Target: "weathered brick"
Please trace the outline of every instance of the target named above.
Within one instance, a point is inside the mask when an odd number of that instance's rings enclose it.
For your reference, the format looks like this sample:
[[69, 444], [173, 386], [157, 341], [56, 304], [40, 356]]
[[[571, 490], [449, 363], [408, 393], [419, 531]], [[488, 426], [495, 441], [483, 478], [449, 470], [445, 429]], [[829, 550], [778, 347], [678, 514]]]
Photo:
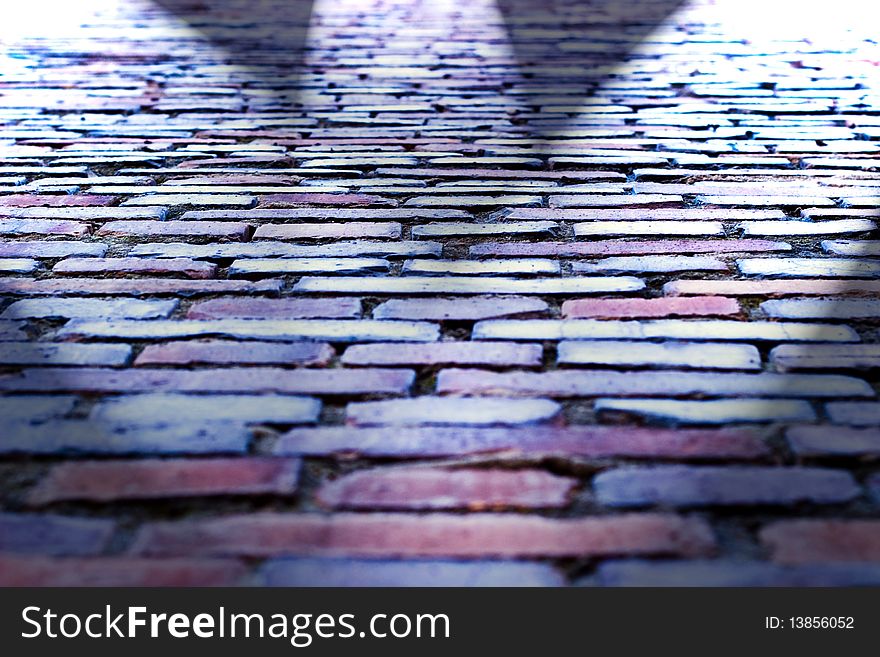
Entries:
[[95, 344], [20, 342], [0, 342], [0, 365], [45, 365], [50, 366], [67, 365], [84, 366], [88, 365], [101, 366], [123, 366], [129, 362], [132, 350], [129, 345], [105, 344]]
[[597, 399], [594, 410], [599, 414], [608, 413], [623, 413], [681, 424], [707, 424], [721, 425], [751, 422], [807, 422], [815, 420], [816, 416], [809, 403], [798, 400], [768, 399], [748, 399], [697, 401], [662, 399]]
[[86, 518], [44, 514], [24, 514], [7, 512], [0, 515], [0, 550], [12, 553], [62, 555], [80, 556], [98, 554], [105, 548], [115, 528], [115, 522], [106, 519]]
[[388, 514], [338, 514], [334, 515], [262, 513], [198, 521], [187, 521], [146, 524], [139, 533], [131, 550], [136, 554], [165, 555], [233, 555], [272, 556], [288, 554], [323, 555], [434, 557], [452, 556], [463, 557], [551, 557], [623, 554], [646, 555], [650, 554], [703, 555], [714, 549], [714, 539], [707, 525], [698, 520], [671, 515], [639, 514], [576, 519], [556, 519], [502, 514], [458, 516], [442, 514], [415, 516]]
[[512, 366], [535, 367], [542, 365], [543, 349], [541, 345], [533, 344], [495, 343], [440, 342], [419, 344], [379, 343], [349, 346], [341, 357], [341, 362], [348, 365], [418, 365], [463, 364], [489, 366]]
[[330, 370], [241, 367], [234, 368], [186, 370], [152, 369], [46, 368], [24, 370], [16, 374], [0, 375], [0, 390], [29, 391], [128, 392], [206, 392], [229, 393], [237, 392], [336, 395], [403, 394], [408, 392], [413, 382], [414, 371], [402, 369], [334, 369]]
[[99, 236], [130, 236], [147, 238], [187, 236], [192, 237], [211, 237], [221, 239], [232, 239], [239, 240], [245, 238], [248, 233], [249, 228], [246, 224], [227, 222], [156, 221], [112, 221], [104, 224], [95, 234]]
[[277, 279], [253, 282], [224, 280], [142, 279], [122, 279], [73, 278], [69, 279], [0, 279], [0, 293], [27, 296], [52, 296], [73, 294], [90, 296], [114, 294], [139, 296], [151, 294], [188, 296], [208, 294], [278, 292], [281, 287], [281, 281]]
[[638, 298], [626, 299], [579, 299], [565, 301], [562, 305], [562, 315], [566, 318], [576, 319], [580, 318], [611, 319], [681, 317], [696, 316], [716, 316], [735, 315], [740, 312], [740, 307], [736, 299], [714, 296], [684, 298], [672, 297], [645, 299]]
[[601, 458], [706, 459], [749, 459], [764, 455], [768, 451], [757, 435], [745, 430], [675, 430], [626, 426], [592, 426], [544, 427], [538, 433], [532, 429], [451, 427], [406, 427], [389, 434], [386, 428], [321, 427], [317, 428], [295, 428], [282, 436], [275, 448], [277, 454], [307, 456], [350, 455], [408, 457], [434, 457], [489, 453], [532, 456], [555, 455], [566, 457]]
[[346, 419], [351, 424], [360, 426], [377, 425], [414, 425], [418, 424], [441, 425], [457, 424], [481, 426], [530, 424], [554, 419], [560, 411], [560, 404], [544, 399], [519, 400], [505, 399], [459, 399], [423, 396], [415, 399], [349, 403], [346, 409]]
[[788, 429], [786, 437], [793, 452], [799, 456], [812, 457], [835, 456], [872, 456], [880, 453], [880, 429], [872, 428], [833, 427], [817, 425], [815, 426], [798, 426]]
[[369, 559], [291, 558], [267, 561], [261, 568], [262, 582], [270, 586], [322, 587], [329, 586], [362, 587], [388, 586], [401, 587], [425, 587], [448, 586], [485, 587], [494, 586], [510, 587], [561, 586], [564, 578], [555, 570], [546, 564], [510, 561], [443, 561], [431, 560], [393, 561]]
[[754, 346], [749, 345], [671, 342], [655, 343], [646, 342], [606, 341], [586, 341], [565, 341], [559, 343], [557, 360], [561, 364], [593, 364], [627, 366], [680, 367], [715, 369], [738, 369], [753, 370], [760, 369], [761, 363], [760, 354]]
[[839, 470], [797, 467], [788, 468], [768, 467], [717, 467], [658, 466], [620, 468], [601, 473], [592, 481], [596, 496], [601, 503], [613, 507], [637, 507], [658, 505], [680, 507], [724, 505], [786, 505], [804, 502], [831, 504], [845, 502], [859, 495], [860, 490], [849, 473]]
[[735, 296], [780, 296], [844, 294], [850, 293], [861, 294], [880, 293], [880, 281], [858, 280], [834, 280], [792, 279], [790, 280], [683, 280], [673, 281], [664, 285], [663, 290], [665, 294], [674, 296], [681, 295], [702, 295], [711, 294]]
[[110, 273], [152, 275], [181, 275], [189, 278], [200, 279], [213, 278], [216, 272], [216, 266], [205, 262], [200, 262], [186, 258], [170, 258], [158, 259], [136, 258], [69, 258], [61, 261], [53, 267], [53, 273], [65, 275], [102, 274]]
[[455, 298], [393, 299], [381, 303], [373, 309], [373, 318], [378, 319], [445, 320], [476, 320], [524, 314], [545, 313], [549, 308], [548, 304], [542, 300], [530, 297], [498, 296], [472, 296]]
[[298, 343], [246, 342], [214, 340], [195, 340], [189, 341], [170, 342], [154, 345], [147, 345], [134, 362], [136, 366], [159, 365], [229, 364], [326, 365], [335, 354], [331, 346], [325, 343]]
[[268, 224], [260, 226], [253, 235], [255, 239], [301, 240], [306, 239], [360, 239], [364, 238], [381, 239], [400, 239], [402, 227], [399, 223], [381, 222], [348, 222], [344, 223], [303, 224], [296, 225], [284, 224]]
[[58, 559], [30, 556], [4, 555], [0, 557], [0, 585], [7, 587], [72, 586], [155, 587], [177, 586], [181, 587], [228, 586], [240, 583], [245, 577], [247, 569], [243, 563], [230, 559], [148, 559], [128, 557], [66, 558]]
[[198, 302], [192, 305], [187, 314], [188, 319], [258, 318], [296, 319], [321, 318], [338, 319], [359, 317], [361, 313], [361, 303], [359, 299], [351, 298], [314, 299], [304, 298], [269, 299], [261, 298], [244, 298], [228, 297]]
[[262, 458], [210, 458], [206, 459], [177, 459], [122, 461], [87, 461], [57, 465], [28, 493], [27, 500], [30, 505], [41, 505], [60, 501], [81, 500], [104, 502], [119, 500], [221, 495], [292, 495], [297, 482], [298, 464], [297, 460]]
[[8, 306], [0, 316], [4, 319], [44, 318], [51, 317], [80, 318], [111, 318], [140, 319], [167, 318], [176, 308], [179, 303], [175, 300], [152, 301], [131, 299], [91, 299], [69, 298], [48, 298], [46, 299], [27, 299], [16, 301]]
[[571, 478], [560, 477], [538, 470], [508, 470], [468, 469], [454, 470], [411, 466], [361, 470], [323, 484], [316, 493], [317, 502], [327, 507], [357, 509], [468, 509], [475, 510], [487, 508], [550, 508], [566, 506], [577, 481]]
[[822, 562], [880, 562], [880, 521], [868, 520], [802, 519], [776, 522], [763, 527], [759, 534], [761, 541], [771, 552], [774, 561], [786, 564], [800, 564]]
[[294, 287], [296, 292], [360, 294], [541, 294], [545, 295], [578, 294], [597, 292], [621, 292], [641, 290], [645, 282], [633, 277], [580, 277], [549, 279], [523, 279], [496, 277], [462, 276], [427, 277], [332, 277], [322, 278], [305, 276]]

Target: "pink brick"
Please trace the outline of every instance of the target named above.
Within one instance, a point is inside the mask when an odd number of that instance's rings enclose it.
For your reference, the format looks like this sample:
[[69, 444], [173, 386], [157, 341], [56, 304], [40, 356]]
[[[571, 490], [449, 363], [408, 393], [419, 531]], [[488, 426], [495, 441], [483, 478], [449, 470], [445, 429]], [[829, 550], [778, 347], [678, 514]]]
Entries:
[[61, 275], [105, 274], [109, 273], [124, 274], [159, 275], [181, 275], [189, 278], [198, 279], [212, 278], [216, 272], [216, 266], [210, 263], [197, 261], [187, 258], [128, 258], [69, 258], [61, 261], [53, 267], [53, 272]]
[[496, 514], [473, 514], [466, 516], [435, 514], [419, 516], [392, 514], [340, 514], [329, 516], [314, 514], [254, 513], [208, 520], [149, 523], [140, 530], [132, 548], [132, 553], [150, 555], [275, 556], [289, 554], [427, 557], [438, 556], [475, 557], [580, 557], [610, 555], [678, 555], [692, 557], [712, 553], [715, 540], [708, 526], [700, 520], [660, 514], [637, 514], [574, 519], [557, 519], [532, 516]]
[[263, 458], [214, 458], [210, 459], [177, 459], [159, 460], [70, 462], [53, 467], [28, 496], [28, 502], [33, 505], [70, 500], [84, 500], [104, 502], [117, 500], [219, 495], [292, 494], [296, 485], [299, 463], [295, 460]]
[[771, 550], [773, 560], [781, 563], [794, 564], [817, 562], [880, 562], [880, 520], [870, 520], [818, 519], [781, 521], [765, 526], [760, 533], [761, 542]]
[[378, 343], [348, 347], [341, 358], [342, 362], [349, 365], [414, 365], [467, 364], [489, 366], [513, 366], [534, 367], [542, 365], [543, 347], [538, 344], [499, 343], [482, 342], [444, 342], [420, 344]]
[[101, 236], [129, 236], [150, 238], [170, 236], [199, 237], [205, 236], [223, 239], [230, 239], [241, 240], [246, 236], [249, 229], [247, 224], [228, 222], [174, 221], [146, 221], [114, 221], [104, 224], [95, 234]]
[[146, 346], [134, 362], [135, 366], [158, 365], [226, 364], [260, 364], [299, 365], [326, 365], [335, 355], [334, 349], [326, 343], [290, 343], [208, 340], [196, 340], [194, 341], [180, 341]]
[[860, 280], [835, 280], [789, 279], [787, 280], [685, 280], [673, 281], [664, 285], [663, 292], [668, 295], [706, 295], [755, 296], [780, 296], [846, 294], [880, 294], [880, 281]]
[[349, 222], [345, 223], [299, 224], [268, 224], [260, 226], [254, 234], [254, 239], [272, 239], [289, 240], [312, 239], [398, 239], [401, 235], [401, 227], [400, 223], [384, 222]]
[[323, 484], [316, 494], [319, 504], [333, 508], [374, 509], [463, 509], [476, 510], [488, 508], [545, 508], [566, 506], [577, 480], [536, 470], [451, 470], [421, 467], [396, 467], [359, 471]]
[[629, 299], [578, 299], [564, 302], [562, 306], [562, 316], [568, 318], [592, 318], [609, 319], [632, 318], [655, 318], [670, 317], [734, 315], [741, 311], [737, 300], [724, 297], [708, 297]]
[[629, 426], [591, 426], [543, 427], [539, 430], [507, 428], [437, 427], [404, 427], [390, 433], [386, 428], [326, 427], [294, 429], [281, 437], [274, 452], [281, 455], [320, 456], [350, 456], [416, 458], [498, 453], [514, 456], [554, 456], [591, 458], [712, 459], [753, 459], [767, 454], [769, 450], [757, 434], [741, 429], [677, 429], [645, 428]]
[[248, 570], [243, 563], [230, 559], [152, 559], [124, 557], [71, 558], [55, 559], [42, 557], [2, 555], [0, 559], [0, 587], [42, 587], [46, 586], [73, 587], [87, 586], [92, 587], [108, 586], [117, 587], [156, 587], [177, 586], [181, 587], [228, 586], [240, 583]]
[[291, 319], [324, 318], [335, 319], [358, 318], [361, 313], [361, 302], [359, 298], [293, 298], [277, 299], [255, 298], [220, 298], [196, 303], [190, 309], [187, 315], [189, 319], [258, 318]]

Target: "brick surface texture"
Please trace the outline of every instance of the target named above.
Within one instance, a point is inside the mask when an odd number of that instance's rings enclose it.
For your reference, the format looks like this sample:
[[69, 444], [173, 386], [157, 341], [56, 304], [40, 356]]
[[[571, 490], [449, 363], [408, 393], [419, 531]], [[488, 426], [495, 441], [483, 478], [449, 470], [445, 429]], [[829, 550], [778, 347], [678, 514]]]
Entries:
[[351, 0], [306, 2], [227, 0], [206, 3], [88, 0], [57, 30], [13, 31], [0, 56], [0, 512], [0, 585], [236, 585], [851, 585], [880, 583], [880, 406], [877, 401], [880, 306], [880, 59], [874, 23], [857, 19], [846, 29], [794, 33], [739, 16], [732, 0], [586, 2]]

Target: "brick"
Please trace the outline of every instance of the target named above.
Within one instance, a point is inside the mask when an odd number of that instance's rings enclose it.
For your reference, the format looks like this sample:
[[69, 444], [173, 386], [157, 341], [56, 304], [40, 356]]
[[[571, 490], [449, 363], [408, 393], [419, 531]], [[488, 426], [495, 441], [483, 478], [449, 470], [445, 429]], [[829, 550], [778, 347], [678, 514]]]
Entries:
[[370, 220], [383, 221], [395, 219], [468, 219], [471, 215], [467, 211], [452, 209], [403, 208], [384, 208], [380, 209], [360, 207], [332, 207], [305, 207], [301, 208], [257, 208], [249, 210], [205, 210], [187, 211], [182, 216], [182, 220], [236, 220], [249, 221], [253, 220], [274, 221], [318, 220], [345, 220], [346, 224], [356, 220]]
[[638, 507], [659, 505], [677, 507], [697, 507], [721, 505], [786, 505], [808, 502], [818, 504], [832, 504], [845, 502], [859, 495], [860, 490], [849, 473], [839, 470], [798, 467], [787, 468], [746, 466], [726, 467], [655, 466], [622, 468], [601, 472], [592, 482], [599, 503], [614, 507]]
[[546, 295], [636, 291], [645, 287], [642, 280], [631, 277], [579, 277], [552, 279], [539, 279], [493, 278], [474, 276], [414, 277], [332, 277], [324, 278], [307, 276], [299, 280], [294, 287], [296, 292], [359, 294], [542, 294]]
[[703, 459], [751, 459], [766, 454], [766, 448], [755, 434], [744, 430], [675, 430], [626, 426], [594, 426], [544, 427], [538, 433], [532, 429], [451, 427], [409, 427], [389, 434], [386, 428], [323, 427], [313, 428], [295, 428], [282, 436], [275, 448], [277, 454], [305, 456], [355, 455], [406, 458], [451, 456], [490, 453], [532, 456], [555, 455], [565, 457], [604, 458]]
[[664, 285], [663, 290], [664, 294], [675, 296], [680, 295], [702, 295], [711, 294], [735, 296], [780, 296], [846, 294], [850, 293], [863, 294], [880, 293], [880, 281], [858, 280], [833, 280], [793, 279], [791, 280], [683, 280], [673, 281]]
[[132, 258], [69, 258], [61, 261], [53, 267], [53, 273], [64, 275], [102, 274], [113, 273], [148, 275], [180, 275], [190, 278], [199, 279], [214, 278], [216, 271], [216, 267], [210, 263], [196, 261], [186, 258], [172, 258], [160, 259]]
[[153, 193], [134, 197], [122, 202], [122, 206], [128, 207], [133, 206], [226, 206], [245, 208], [253, 207], [257, 200], [256, 197], [236, 194], [199, 193], [157, 194]]
[[[46, 235], [50, 236], [61, 235], [72, 237], [84, 237], [90, 233], [89, 225], [80, 222], [32, 219], [0, 219], [0, 235]], [[0, 196], [0, 201], [4, 197]]]
[[77, 586], [100, 587], [104, 586], [123, 587], [165, 587], [228, 586], [238, 584], [243, 580], [247, 570], [243, 563], [230, 559], [147, 559], [124, 557], [70, 558], [56, 559], [42, 557], [3, 555], [0, 559], [0, 585], [8, 587]]
[[34, 272], [40, 265], [39, 261], [23, 258], [0, 258], [0, 273], [14, 273], [25, 274]]
[[138, 425], [145, 426], [179, 422], [225, 421], [278, 423], [287, 424], [311, 423], [317, 421], [321, 408], [320, 401], [311, 398], [279, 395], [228, 395], [212, 396], [156, 393], [152, 394], [130, 395], [97, 402], [90, 413], [90, 419], [103, 424], [130, 426]]
[[246, 392], [275, 392], [287, 394], [365, 395], [370, 394], [403, 394], [408, 393], [415, 375], [411, 370], [397, 369], [335, 369], [327, 370], [242, 367], [236, 368], [186, 370], [152, 369], [128, 369], [124, 370], [75, 368], [62, 369], [58, 368], [27, 369], [15, 374], [0, 375], [0, 390], [31, 391], [130, 392], [212, 392], [223, 393]]
[[762, 240], [708, 239], [699, 240], [604, 240], [581, 242], [485, 242], [469, 248], [469, 254], [473, 257], [500, 256], [547, 257], [552, 256], [565, 257], [699, 253], [735, 253], [788, 251], [792, 248], [788, 243]]
[[568, 300], [562, 303], [562, 317], [572, 319], [609, 319], [656, 318], [702, 316], [726, 316], [739, 314], [741, 310], [738, 302], [734, 299], [714, 296], [684, 298], [672, 297], [645, 299], [638, 298], [626, 299], [584, 299]]
[[761, 304], [760, 309], [769, 317], [788, 319], [840, 319], [873, 318], [880, 317], [880, 302], [872, 300], [837, 298], [827, 298], [825, 299], [790, 299], [766, 301]]
[[587, 320], [487, 320], [475, 324], [473, 339], [551, 340], [572, 339], [653, 339], [658, 338], [690, 340], [802, 341], [807, 342], [857, 342], [857, 334], [848, 327], [827, 324], [724, 321], [720, 320], [656, 320], [639, 322]]
[[459, 399], [423, 396], [416, 399], [412, 399], [349, 403], [346, 408], [347, 423], [358, 426], [381, 425], [414, 425], [418, 424], [439, 425], [457, 424], [475, 426], [507, 425], [512, 426], [550, 421], [558, 415], [560, 407], [557, 403], [543, 399], [521, 400], [499, 399]]
[[167, 318], [176, 308], [178, 304], [177, 300], [153, 301], [130, 299], [89, 299], [67, 298], [50, 298], [46, 299], [26, 299], [13, 302], [0, 314], [0, 318], [9, 319], [41, 318], [52, 317], [83, 318], [108, 318], [112, 317], [138, 319]]
[[541, 197], [521, 194], [515, 195], [481, 196], [474, 195], [466, 196], [417, 196], [409, 199], [403, 204], [408, 207], [438, 207], [463, 208], [509, 207], [537, 205], [541, 204]]
[[627, 272], [667, 272], [690, 271], [724, 271], [728, 269], [728, 265], [719, 259], [705, 256], [626, 256], [603, 259], [593, 263], [573, 262], [573, 272], [578, 273]]
[[384, 259], [376, 258], [285, 258], [281, 259], [247, 259], [235, 260], [229, 267], [229, 276], [250, 276], [283, 274], [334, 273], [346, 274], [357, 273], [386, 272], [390, 267], [390, 263]]
[[441, 298], [391, 299], [380, 304], [373, 309], [373, 318], [381, 319], [440, 320], [477, 320], [528, 314], [543, 314], [549, 310], [548, 304], [542, 300], [530, 297], [498, 296], [470, 296], [472, 297]]
[[880, 346], [873, 344], [832, 345], [815, 344], [817, 345], [781, 345], [770, 351], [770, 360], [779, 371], [790, 371], [821, 369], [864, 369], [880, 367]]
[[244, 339], [258, 339], [287, 341], [306, 340], [337, 342], [372, 341], [434, 341], [438, 337], [437, 325], [421, 322], [356, 320], [305, 320], [217, 319], [213, 320], [155, 320], [151, 321], [123, 320], [94, 321], [86, 320], [72, 320], [56, 333], [60, 337], [89, 336], [96, 337], [143, 339], [179, 338], [212, 335]]
[[364, 238], [381, 239], [400, 239], [402, 230], [400, 223], [382, 222], [349, 222], [345, 223], [304, 224], [295, 225], [283, 224], [269, 224], [260, 226], [253, 235], [255, 239], [301, 240], [306, 239], [360, 239]]
[[44, 514], [40, 515], [0, 512], [0, 550], [11, 553], [82, 556], [100, 553], [106, 546], [114, 530], [115, 522], [105, 519], [83, 518]]
[[833, 402], [825, 405], [826, 412], [832, 422], [841, 424], [862, 425], [876, 425], [880, 426], [880, 403], [874, 402]]
[[60, 501], [83, 500], [106, 502], [118, 500], [223, 495], [289, 495], [293, 493], [297, 480], [298, 464], [297, 460], [262, 458], [210, 458], [206, 459], [177, 459], [122, 461], [87, 461], [60, 464], [51, 468], [49, 472], [27, 496], [29, 505], [41, 505]]
[[472, 469], [451, 470], [410, 466], [361, 470], [324, 483], [315, 494], [318, 503], [328, 508], [367, 509], [403, 509], [414, 510], [526, 508], [556, 508], [566, 506], [578, 480], [553, 475], [539, 470], [504, 470]]
[[52, 420], [35, 426], [28, 422], [9, 423], [0, 442], [0, 454], [34, 454], [51, 455], [67, 453], [82, 454], [204, 454], [245, 453], [251, 438], [251, 432], [240, 422], [205, 422], [201, 423], [179, 422], [164, 425], [144, 426], [110, 425], [90, 420]]
[[722, 235], [724, 231], [723, 225], [719, 222], [707, 221], [698, 221], [694, 222], [684, 221], [595, 221], [587, 223], [579, 223], [574, 225], [574, 235], [579, 238], [597, 236], [621, 235], [626, 236], [659, 236], [668, 235], [675, 236], [679, 235], [690, 236], [713, 236]]
[[112, 221], [104, 224], [95, 234], [99, 236], [130, 236], [147, 238], [187, 236], [192, 237], [212, 237], [220, 239], [229, 239], [240, 240], [246, 238], [249, 228], [246, 224], [227, 222], [154, 221]]
[[737, 265], [741, 273], [745, 275], [779, 276], [784, 277], [812, 276], [819, 277], [875, 277], [880, 276], [880, 261], [866, 260], [854, 260], [835, 258], [812, 259], [806, 258], [787, 258], [783, 259], [748, 259], [738, 260]]
[[816, 426], [798, 426], [788, 429], [786, 437], [793, 452], [798, 455], [806, 457], [847, 456], [872, 456], [880, 453], [880, 430], [873, 428], [832, 427], [818, 425]]
[[741, 222], [737, 227], [743, 230], [743, 234], [749, 236], [780, 236], [803, 235], [823, 235], [865, 232], [875, 230], [877, 226], [874, 222], [863, 219], [854, 219], [850, 220], [830, 220], [818, 222], [800, 221], [763, 221]]
[[[58, 206], [36, 207], [3, 207], [0, 211], [0, 217], [24, 219], [77, 219], [83, 221], [133, 220], [139, 219], [146, 220], [154, 219], [159, 221], [165, 217], [167, 210], [162, 207], [90, 207], [75, 203], [70, 203], [71, 207]], [[67, 199], [83, 199], [87, 200], [95, 197], [87, 196], [68, 196]]]
[[0, 206], [20, 208], [27, 208], [36, 206], [51, 207], [83, 207], [112, 205], [116, 199], [112, 196], [88, 195], [50, 195], [28, 194], [13, 194], [0, 197]]
[[824, 564], [785, 566], [761, 562], [723, 559], [719, 560], [675, 561], [624, 560], [604, 562], [598, 566], [594, 582], [601, 586], [674, 587], [793, 587], [871, 586], [880, 580], [880, 568], [866, 564]]
[[554, 232], [559, 226], [554, 222], [531, 221], [533, 222], [478, 223], [461, 223], [449, 222], [417, 226], [412, 229], [413, 238], [427, 238], [473, 236], [516, 234], [546, 234]]
[[847, 520], [823, 519], [811, 520], [810, 519], [781, 521], [764, 526], [759, 533], [760, 540], [772, 553], [773, 561], [785, 564], [801, 564], [821, 562], [863, 562], [872, 563], [880, 560], [880, 521], [872, 520]]
[[378, 343], [367, 345], [355, 345], [347, 348], [341, 358], [341, 362], [347, 365], [418, 365], [463, 364], [490, 366], [511, 366], [536, 367], [541, 365], [543, 358], [543, 347], [536, 344], [442, 342], [438, 343], [418, 344]]
[[333, 348], [325, 343], [297, 343], [247, 342], [212, 340], [195, 340], [170, 342], [154, 345], [147, 345], [134, 361], [135, 366], [161, 365], [238, 364], [316, 365], [321, 366], [328, 364], [335, 354]]
[[459, 516], [440, 514], [413, 516], [389, 514], [338, 514], [329, 517], [312, 514], [262, 513], [200, 521], [149, 523], [139, 532], [132, 550], [135, 554], [166, 555], [236, 555], [267, 556], [286, 555], [444, 557], [538, 557], [591, 556], [618, 554], [673, 554], [687, 556], [703, 555], [713, 550], [714, 540], [708, 527], [702, 521], [671, 515], [638, 514], [579, 519], [557, 519], [500, 514]]
[[681, 424], [699, 424], [720, 425], [751, 422], [811, 422], [817, 417], [808, 403], [798, 400], [764, 399], [751, 399], [696, 401], [690, 401], [659, 399], [597, 399], [594, 410], [598, 413], [624, 413]]
[[158, 258], [190, 258], [213, 259], [242, 258], [279, 258], [372, 257], [414, 257], [418, 256], [435, 257], [440, 255], [443, 246], [437, 242], [421, 241], [403, 241], [397, 242], [358, 240], [306, 245], [264, 241], [241, 243], [236, 242], [204, 244], [174, 243], [163, 242], [134, 245], [128, 253], [132, 256]]
[[22, 242], [8, 242], [0, 243], [0, 257], [7, 258], [61, 258], [71, 256], [86, 256], [101, 257], [107, 252], [107, 246], [102, 244], [60, 241], [24, 241]]
[[8, 423], [24, 420], [36, 422], [65, 415], [72, 410], [76, 402], [76, 398], [71, 396], [17, 396], [0, 397], [0, 415]]
[[750, 345], [670, 342], [657, 343], [616, 341], [586, 341], [564, 341], [559, 343], [557, 360], [561, 364], [582, 364], [623, 366], [676, 367], [716, 369], [731, 369], [756, 370], [761, 368], [761, 358], [757, 349]]
[[533, 587], [562, 586], [563, 577], [549, 565], [525, 562], [507, 561], [443, 561], [433, 560], [393, 561], [370, 559], [296, 558], [271, 560], [261, 567], [262, 582], [269, 586], [321, 587], [329, 586], [366, 587], [384, 586], [409, 587], [463, 586], [472, 587]]
[[139, 296], [151, 294], [189, 296], [208, 294], [278, 292], [281, 287], [281, 280], [265, 280], [256, 282], [217, 280], [205, 280], [195, 281], [179, 279], [119, 279], [73, 278], [71, 279], [0, 279], [0, 293], [9, 295], [36, 296], [52, 296], [73, 294], [90, 296], [114, 294]]
[[775, 219], [783, 220], [787, 217], [782, 210], [750, 209], [674, 208], [639, 207], [635, 208], [620, 207], [622, 208], [587, 208], [567, 209], [545, 208], [515, 208], [505, 218], [515, 220], [616, 221], [696, 221], [702, 220], [721, 221]]
[[402, 274], [439, 275], [509, 275], [522, 274], [526, 275], [549, 274], [559, 274], [560, 266], [558, 262], [544, 259], [511, 259], [490, 261], [468, 260], [425, 260], [409, 260], [404, 263]]
[[124, 366], [129, 362], [132, 350], [129, 345], [59, 343], [61, 344], [31, 342], [0, 342], [0, 365], [36, 365], [57, 366], [62, 365], [85, 366]]
[[361, 300], [353, 298], [312, 299], [306, 298], [292, 298], [276, 299], [227, 297], [207, 300], [193, 304], [186, 315], [188, 319], [259, 318], [293, 319], [326, 318], [333, 319], [356, 318], [361, 315]]
[[[332, 194], [310, 193], [279, 193], [275, 194], [263, 194], [259, 196], [259, 208], [283, 208], [299, 206], [323, 205], [330, 206], [369, 206], [392, 207], [396, 206], [397, 202], [377, 195], [359, 194]], [[229, 205], [226, 203], [216, 203], [216, 205]], [[193, 205], [202, 205], [200, 202]]]

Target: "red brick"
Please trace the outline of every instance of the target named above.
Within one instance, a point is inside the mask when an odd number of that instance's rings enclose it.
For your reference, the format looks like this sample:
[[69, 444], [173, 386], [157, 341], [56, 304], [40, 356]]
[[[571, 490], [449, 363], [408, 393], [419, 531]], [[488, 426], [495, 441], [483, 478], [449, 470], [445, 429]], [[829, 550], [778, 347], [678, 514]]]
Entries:
[[818, 562], [880, 562], [880, 520], [806, 519], [775, 522], [766, 526], [760, 532], [761, 542], [771, 551], [773, 560], [780, 563], [795, 564]]
[[396, 467], [358, 471], [323, 484], [316, 494], [319, 503], [332, 508], [373, 509], [465, 509], [476, 510], [488, 508], [545, 508], [566, 506], [577, 480], [558, 476], [536, 470], [491, 470], [487, 469], [455, 470], [421, 467]]
[[181, 587], [230, 586], [241, 582], [248, 571], [242, 562], [230, 559], [150, 559], [126, 557], [69, 558], [55, 559], [43, 557], [0, 555], [0, 587], [44, 587], [48, 586], [71, 587], [99, 587], [103, 586], [122, 587]]
[[299, 463], [295, 460], [260, 458], [213, 458], [124, 461], [93, 461], [65, 463], [54, 467], [28, 495], [28, 503], [34, 505], [70, 500], [83, 500], [104, 502], [117, 500], [220, 495], [291, 495], [296, 485]]
[[748, 430], [738, 429], [707, 430], [646, 428], [627, 426], [592, 426], [542, 427], [540, 431], [529, 429], [450, 427], [402, 427], [389, 434], [387, 428], [325, 427], [294, 429], [282, 436], [275, 448], [275, 453], [306, 456], [351, 456], [412, 458], [453, 456], [492, 453], [511, 456], [554, 456], [594, 459], [604, 458], [699, 459], [752, 459], [768, 454], [768, 449], [758, 435]]
[[504, 514], [473, 514], [465, 516], [438, 514], [417, 516], [393, 514], [338, 514], [331, 516], [308, 514], [260, 513], [201, 520], [150, 523], [141, 528], [132, 547], [132, 553], [151, 555], [272, 557], [286, 554], [426, 557], [439, 556], [475, 557], [579, 557], [610, 555], [677, 555], [694, 557], [712, 552], [715, 543], [710, 528], [700, 520], [673, 515], [637, 514], [574, 519], [560, 519]]
[[562, 316], [568, 318], [599, 318], [604, 319], [700, 316], [734, 315], [740, 313], [740, 306], [736, 300], [724, 297], [707, 296], [682, 298], [670, 297], [646, 299], [637, 298], [629, 299], [580, 299], [567, 301], [562, 304]]

